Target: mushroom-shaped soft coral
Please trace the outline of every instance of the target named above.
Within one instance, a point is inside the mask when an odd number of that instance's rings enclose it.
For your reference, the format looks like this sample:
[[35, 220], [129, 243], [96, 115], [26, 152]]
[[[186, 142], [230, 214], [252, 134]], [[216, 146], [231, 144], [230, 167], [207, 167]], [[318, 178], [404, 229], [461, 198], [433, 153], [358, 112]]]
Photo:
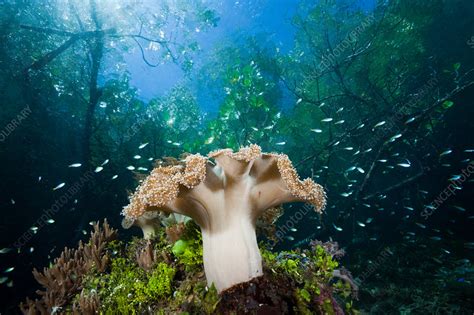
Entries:
[[133, 226], [140, 227], [143, 233], [144, 239], [150, 239], [155, 236], [160, 228], [160, 211], [149, 211], [144, 213], [140, 216], [136, 218], [126, 217], [122, 220], [122, 226], [124, 229], [128, 229]]
[[[203, 258], [206, 277], [209, 285], [213, 282], [219, 292], [239, 283], [247, 281], [262, 274], [262, 261], [256, 238], [255, 227], [256, 219], [268, 209], [287, 202], [304, 201], [313, 204], [317, 211], [322, 211], [325, 206], [325, 193], [321, 186], [309, 179], [301, 181], [287, 156], [282, 154], [262, 154], [260, 146], [252, 145], [234, 153], [229, 149], [211, 152], [208, 159], [198, 154], [186, 156], [185, 166], [179, 165], [155, 168], [131, 197], [131, 203], [122, 211], [125, 216], [133, 220], [141, 216], [146, 212], [158, 210], [183, 214], [194, 219], [201, 228], [203, 243]], [[215, 159], [215, 164], [210, 162], [210, 158]]]

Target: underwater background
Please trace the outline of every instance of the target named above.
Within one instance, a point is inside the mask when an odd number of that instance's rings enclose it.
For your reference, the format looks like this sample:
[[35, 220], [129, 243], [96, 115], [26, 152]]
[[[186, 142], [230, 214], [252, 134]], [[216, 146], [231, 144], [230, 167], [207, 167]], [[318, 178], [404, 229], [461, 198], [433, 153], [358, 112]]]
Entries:
[[273, 224], [277, 237], [273, 249], [280, 251], [309, 248], [312, 240], [336, 241], [346, 254], [339, 261], [352, 275], [359, 290], [350, 307], [364, 314], [472, 314], [474, 310], [474, 196], [474, 2], [469, 0], [320, 0], [159, 1], [143, 0], [52, 0], [36, 1], [0, 0], [0, 208], [0, 313], [19, 313], [18, 304], [41, 288], [30, 271], [49, 266], [65, 247], [75, 248], [80, 240], [87, 241], [94, 222], [106, 219], [125, 241], [141, 235], [139, 228], [121, 229], [122, 210], [141, 178], [149, 174], [157, 160], [187, 153], [206, 153], [221, 148], [237, 149], [256, 143], [266, 152], [286, 153], [302, 178], [310, 177], [326, 189], [328, 204], [321, 215], [299, 204], [284, 205], [285, 212]]

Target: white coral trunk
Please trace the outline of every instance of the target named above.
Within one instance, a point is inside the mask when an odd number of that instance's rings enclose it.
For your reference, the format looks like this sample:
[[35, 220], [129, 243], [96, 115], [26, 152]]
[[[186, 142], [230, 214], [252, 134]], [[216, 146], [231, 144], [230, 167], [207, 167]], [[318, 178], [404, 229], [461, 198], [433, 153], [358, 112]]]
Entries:
[[[255, 277], [262, 275], [262, 261], [256, 238], [254, 226], [249, 217], [240, 215], [238, 210], [239, 217], [229, 222], [225, 228], [220, 226], [218, 231], [212, 231], [202, 230], [204, 267], [209, 287], [213, 282], [219, 292], [239, 283], [248, 281]], [[244, 213], [249, 213], [245, 210]]]

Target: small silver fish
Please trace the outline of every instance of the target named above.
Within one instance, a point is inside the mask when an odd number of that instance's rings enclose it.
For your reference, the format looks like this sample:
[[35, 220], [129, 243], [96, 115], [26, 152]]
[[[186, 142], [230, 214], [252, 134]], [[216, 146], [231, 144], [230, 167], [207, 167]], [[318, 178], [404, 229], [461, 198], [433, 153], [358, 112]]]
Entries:
[[46, 221], [48, 222], [47, 223], [51, 224], [55, 223], [55, 220], [54, 219], [50, 219]]
[[397, 165], [401, 167], [407, 168], [412, 166], [410, 165], [412, 164], [404, 163], [398, 163]]
[[342, 124], [346, 121], [344, 120], [340, 120], [334, 123], [336, 125]]
[[135, 155], [133, 158], [138, 160], [139, 159], [142, 157], [139, 155]]
[[399, 163], [397, 164], [398, 166], [406, 168], [411, 166], [411, 165], [410, 161], [406, 160], [406, 163]]
[[109, 159], [107, 159], [100, 165], [103, 166], [104, 166], [109, 163]]
[[365, 227], [367, 226], [363, 223], [359, 221], [356, 221], [359, 226], [361, 227]]
[[3, 248], [1, 249], [0, 250], [0, 254], [4, 254], [8, 253], [13, 249], [9, 248]]
[[16, 267], [11, 267], [7, 268], [4, 272], [4, 273], [8, 273], [13, 271], [15, 268]]
[[332, 118], [324, 118], [326, 119], [322, 119], [321, 122], [330, 122], [334, 119]]
[[370, 217], [366, 219], [366, 224], [370, 224], [373, 220], [373, 219], [374, 218]]
[[346, 172], [350, 172], [356, 169], [356, 166], [353, 166], [349, 168], [344, 172], [348, 173]]
[[295, 228], [290, 228], [290, 231], [295, 232], [297, 232], [297, 229]]
[[441, 239], [441, 237], [437, 236], [434, 236], [430, 237], [430, 239], [436, 241], [440, 241]]
[[406, 123], [404, 124], [408, 124], [412, 122], [416, 119], [416, 117], [412, 117], [410, 118], [404, 122]]
[[365, 170], [360, 167], [355, 168], [361, 173], [363, 173], [361, 174], [365, 173]]
[[8, 277], [1, 277], [0, 280], [0, 284], [2, 284], [8, 281]]
[[274, 143], [277, 145], [284, 145], [287, 143], [283, 141], [283, 142]]
[[119, 177], [117, 176], [119, 175], [113, 175], [111, 179], [114, 180]]
[[426, 229], [426, 225], [416, 222], [415, 223], [416, 225], [423, 229]]
[[97, 166], [94, 172], [97, 173], [101, 172], [103, 169], [103, 167], [102, 166], [98, 166], [98, 168]]
[[450, 206], [460, 211], [464, 212], [467, 210], [464, 208], [456, 205], [452, 205]]
[[74, 163], [67, 166], [70, 168], [77, 168], [82, 166], [82, 164], [80, 163]]
[[442, 261], [440, 259], [433, 257], [431, 258], [436, 262], [440, 264], [442, 264]]
[[447, 155], [452, 153], [452, 151], [453, 150], [449, 149], [445, 151], [444, 151], [439, 155], [440, 157], [443, 156]]
[[375, 125], [374, 125], [373, 129], [374, 129], [383, 125], [387, 122], [384, 121], [382, 121], [380, 122]]
[[290, 241], [294, 241], [296, 239], [292, 236], [286, 236], [285, 238]]
[[347, 150], [349, 151], [353, 150], [353, 147], [346, 147], [342, 149]]
[[146, 147], [149, 143], [148, 142], [146, 143], [140, 144], [138, 148], [138, 149], [142, 149]]
[[394, 141], [402, 136], [402, 134], [398, 134], [394, 135], [394, 136], [390, 138], [389, 142], [393, 142]]
[[135, 167], [130, 165], [130, 166], [125, 167], [128, 168], [126, 169], [133, 171], [131, 170], [135, 170]]
[[310, 129], [310, 131], [312, 131], [316, 133], [320, 133], [323, 131], [320, 129]]
[[66, 185], [64, 182], [57, 185], [57, 186], [52, 189], [54, 191], [62, 188]]
[[334, 223], [332, 224], [334, 228], [338, 231], [343, 231], [343, 228], [336, 226]]

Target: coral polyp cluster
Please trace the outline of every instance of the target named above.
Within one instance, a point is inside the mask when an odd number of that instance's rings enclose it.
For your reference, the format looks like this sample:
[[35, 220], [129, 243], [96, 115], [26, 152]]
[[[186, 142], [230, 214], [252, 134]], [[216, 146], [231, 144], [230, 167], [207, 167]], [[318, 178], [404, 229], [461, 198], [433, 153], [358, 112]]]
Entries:
[[308, 178], [302, 181], [300, 180], [298, 175], [287, 155], [279, 154], [277, 160], [277, 164], [282, 178], [293, 195], [312, 204], [318, 212], [322, 212], [326, 205], [326, 195], [324, 191], [321, 186], [317, 184], [312, 180]]
[[[212, 166], [208, 159], [199, 154], [193, 154], [186, 157], [183, 165], [158, 166], [151, 173], [140, 185], [130, 199], [130, 203], [122, 212], [125, 217], [135, 219], [143, 215], [144, 212], [153, 207], [164, 207], [178, 197], [180, 185], [191, 188], [196, 186], [206, 179], [207, 168]], [[238, 152], [234, 152], [230, 149], [224, 149], [213, 151], [208, 154], [208, 158], [212, 158], [216, 159], [220, 156], [224, 156], [236, 161], [241, 161], [249, 163], [248, 167], [251, 168], [253, 163], [257, 163], [267, 167], [275, 160], [282, 179], [288, 189], [293, 195], [314, 205], [316, 210], [320, 212], [325, 208], [325, 203], [326, 197], [323, 188], [310, 179], [300, 180], [298, 175], [287, 155], [283, 154], [268, 153], [262, 154], [261, 149], [258, 145], [253, 144], [248, 147], [241, 148]], [[225, 164], [219, 167], [226, 168]]]

